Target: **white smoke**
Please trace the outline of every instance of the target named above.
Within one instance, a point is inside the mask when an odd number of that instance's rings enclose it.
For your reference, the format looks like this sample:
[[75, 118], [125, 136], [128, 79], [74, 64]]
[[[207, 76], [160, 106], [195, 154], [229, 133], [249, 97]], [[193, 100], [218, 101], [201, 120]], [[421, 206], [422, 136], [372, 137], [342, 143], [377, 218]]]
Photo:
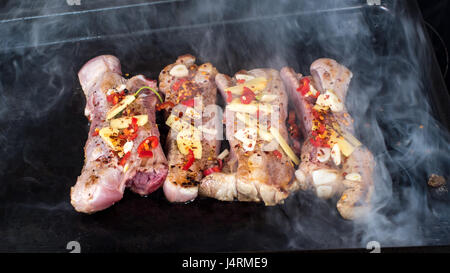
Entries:
[[[15, 192], [28, 194], [28, 186], [48, 187], [54, 193], [61, 191], [60, 197], [37, 202], [41, 208], [58, 206], [67, 199], [69, 189], [82, 166], [84, 140], [78, 136], [88, 133], [82, 111], [83, 97], [75, 76], [82, 64], [92, 57], [107, 53], [116, 55], [124, 62], [123, 72], [143, 73], [155, 78], [164, 66], [174, 61], [178, 55], [190, 53], [198, 57], [200, 62], [211, 62], [221, 73], [232, 74], [242, 69], [291, 66], [298, 72], [309, 75], [309, 66], [315, 59], [323, 57], [333, 58], [350, 68], [354, 75], [348, 96], [347, 107], [354, 118], [358, 138], [372, 151], [378, 161], [374, 210], [364, 222], [350, 222], [340, 219], [333, 202], [320, 201], [305, 192], [292, 195], [283, 206], [265, 208], [267, 225], [284, 230], [286, 247], [294, 249], [315, 248], [364, 247], [370, 241], [379, 241], [382, 246], [419, 245], [428, 243], [423, 233], [424, 215], [430, 214], [426, 192], [426, 179], [432, 172], [449, 177], [450, 156], [448, 131], [432, 116], [437, 107], [430, 102], [431, 92], [437, 86], [430, 82], [430, 48], [418, 18], [409, 18], [402, 2], [381, 1], [381, 6], [368, 6], [366, 1], [353, 0], [337, 1], [326, 0], [318, 1], [161, 1], [151, 2], [135, 0], [122, 1], [118, 4], [111, 1], [40, 1], [9, 1], [0, 8], [5, 11], [0, 20], [0, 150], [0, 176], [9, 178], [20, 175], [22, 166], [53, 180], [63, 175], [62, 184], [37, 182], [45, 178], [18, 178]], [[54, 127], [66, 132], [67, 140], [61, 140]], [[56, 154], [54, 149], [49, 152], [51, 144], [66, 154]], [[4, 195], [12, 187], [9, 183], [0, 193]], [[37, 201], [28, 195], [24, 201]], [[49, 132], [39, 138], [43, 128]], [[448, 105], [448, 97], [443, 96], [443, 103]]]

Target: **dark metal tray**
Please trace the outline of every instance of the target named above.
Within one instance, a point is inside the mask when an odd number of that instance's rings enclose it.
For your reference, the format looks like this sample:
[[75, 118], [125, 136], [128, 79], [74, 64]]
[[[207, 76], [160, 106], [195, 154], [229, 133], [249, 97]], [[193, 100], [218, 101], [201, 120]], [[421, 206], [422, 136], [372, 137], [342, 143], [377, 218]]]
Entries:
[[[83, 1], [8, 1], [0, 6], [0, 251], [65, 251], [69, 241], [79, 241], [82, 252], [263, 251], [307, 250], [353, 248], [365, 248], [369, 241], [377, 241], [384, 247], [450, 245], [450, 208], [447, 194], [440, 201], [431, 199], [426, 187], [427, 176], [432, 172], [449, 176], [449, 98], [416, 5], [414, 1], [381, 1], [380, 5], [370, 5], [365, 1], [153, 1]], [[83, 148], [87, 137], [88, 123], [83, 114], [85, 101], [76, 74], [84, 62], [95, 56], [106, 53], [115, 55], [121, 60], [124, 73], [142, 73], [155, 79], [161, 69], [182, 54], [191, 53], [202, 62], [211, 61], [221, 72], [230, 74], [245, 68], [291, 66], [303, 73], [308, 73], [309, 63], [320, 57], [331, 57], [347, 65], [354, 73], [348, 104], [350, 110], [356, 121], [358, 136], [375, 154], [380, 164], [375, 214], [366, 223], [354, 223], [343, 220], [337, 214], [333, 201], [318, 201], [309, 193], [294, 193], [283, 206], [269, 207], [252, 203], [229, 203], [201, 198], [189, 204], [169, 204], [160, 190], [144, 199], [127, 191], [122, 201], [107, 210], [91, 215], [75, 213], [69, 202], [69, 192], [83, 166]]]

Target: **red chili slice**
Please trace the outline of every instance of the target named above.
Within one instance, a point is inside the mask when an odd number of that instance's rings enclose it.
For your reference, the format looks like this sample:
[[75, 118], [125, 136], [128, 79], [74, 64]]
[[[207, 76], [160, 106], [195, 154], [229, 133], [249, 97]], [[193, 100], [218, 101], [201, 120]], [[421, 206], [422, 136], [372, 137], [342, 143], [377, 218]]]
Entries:
[[122, 158], [119, 163], [119, 165], [123, 166], [125, 165], [127, 160], [128, 160], [131, 155], [131, 152], [127, 152]]
[[92, 136], [98, 136], [99, 134], [99, 129], [97, 128], [95, 128], [94, 133], [93, 131]]
[[153, 149], [157, 147], [159, 143], [159, 141], [157, 137], [155, 136], [153, 136], [150, 141], [151, 145], [151, 146]]
[[218, 172], [222, 172], [221, 171], [220, 167], [216, 166], [209, 168], [203, 171], [203, 175], [206, 176], [212, 173]]
[[138, 135], [137, 132], [136, 132], [129, 134], [127, 138], [127, 140], [132, 140], [136, 139]]
[[236, 81], [238, 82], [236, 83], [241, 84], [245, 83], [245, 79], [241, 79]]
[[313, 116], [314, 116], [315, 119], [320, 119], [320, 113], [317, 111], [313, 109], [312, 108], [312, 112], [311, 110]]
[[321, 122], [318, 129], [318, 133], [321, 134], [323, 134], [325, 131], [325, 125], [322, 123]]
[[233, 97], [231, 91], [227, 91], [226, 93], [227, 95], [226, 102], [229, 103], [232, 101]]
[[312, 96], [313, 98], [317, 99], [320, 94], [320, 92], [316, 92], [316, 94]]
[[138, 147], [137, 150], [138, 154], [139, 154], [144, 151], [145, 140], [142, 142], [141, 143]]
[[305, 77], [300, 80], [300, 85], [298, 89], [297, 87], [297, 91], [299, 91], [304, 97], [310, 90], [310, 79]]
[[133, 129], [133, 133], [130, 134], [128, 139], [130, 140], [134, 140], [137, 137], [138, 127], [137, 123], [138, 119], [134, 117], [132, 117], [132, 122], [129, 127], [131, 129]]
[[123, 91], [119, 93], [115, 92], [113, 92], [109, 95], [106, 96], [108, 102], [114, 105], [115, 105], [122, 100], [122, 99], [125, 95], [125, 92]]
[[120, 139], [133, 140], [138, 136], [138, 131], [137, 118], [133, 117], [132, 120], [131, 124], [121, 132], [118, 136]]
[[315, 138], [310, 138], [310, 142], [313, 146], [318, 147], [319, 145], [319, 144]]
[[187, 162], [185, 164], [182, 168], [184, 170], [188, 170], [193, 164], [195, 160], [194, 154], [192, 150], [190, 149], [189, 148], [189, 153], [187, 157]]
[[115, 105], [119, 102], [119, 98], [116, 94], [116, 96], [114, 96], [113, 101], [113, 105]]
[[138, 145], [137, 151], [139, 155], [143, 152], [146, 151], [151, 151], [148, 149], [146, 149], [146, 144], [149, 149], [150, 147], [153, 149], [157, 147], [159, 143], [159, 141], [157, 137], [155, 136], [152, 136], [148, 137], [144, 140], [143, 140], [139, 146]]
[[125, 134], [121, 133], [117, 136], [121, 139], [127, 139], [127, 136]]
[[281, 159], [282, 157], [281, 151], [280, 153], [278, 150], [274, 150], [273, 153], [278, 159]]
[[186, 80], [187, 79], [180, 79], [176, 81], [172, 86], [172, 90], [174, 91], [178, 91], [182, 85]]
[[207, 169], [203, 171], [203, 175], [206, 176], [212, 173], [217, 172], [221, 172], [221, 171], [223, 167], [223, 161], [220, 159], [216, 160], [218, 161], [218, 166], [215, 166]]
[[139, 153], [139, 157], [144, 158], [149, 158], [153, 157], [153, 152], [151, 151], [144, 151], [146, 150], [142, 151]]
[[328, 144], [326, 139], [322, 139], [318, 136], [316, 136], [314, 137], [309, 139], [311, 144], [316, 147], [325, 147], [330, 148], [330, 145]]
[[111, 103], [112, 103], [115, 96], [115, 93], [113, 93], [107, 96], [107, 101]]
[[182, 104], [189, 107], [194, 107], [194, 99], [192, 98], [193, 99], [189, 99], [181, 102], [181, 104]]
[[255, 95], [253, 91], [250, 89], [246, 87], [244, 87], [243, 93], [240, 99], [243, 104], [249, 104], [255, 99]]

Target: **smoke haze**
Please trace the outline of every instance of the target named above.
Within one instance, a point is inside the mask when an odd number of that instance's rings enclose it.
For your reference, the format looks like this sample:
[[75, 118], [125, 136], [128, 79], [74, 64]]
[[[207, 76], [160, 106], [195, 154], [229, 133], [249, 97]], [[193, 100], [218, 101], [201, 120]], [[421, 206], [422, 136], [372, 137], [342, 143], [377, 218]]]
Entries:
[[[121, 60], [124, 73], [142, 74], [155, 79], [162, 68], [175, 60], [178, 55], [191, 53], [201, 62], [211, 62], [222, 73], [231, 75], [240, 70], [267, 67], [278, 69], [288, 65], [304, 75], [309, 75], [309, 65], [317, 58], [326, 57], [335, 59], [349, 68], [354, 74], [347, 98], [347, 108], [355, 120], [356, 135], [373, 153], [377, 162], [373, 211], [367, 218], [355, 223], [341, 220], [335, 208], [335, 201], [322, 201], [307, 193], [299, 193], [290, 197], [284, 205], [267, 208], [255, 205], [258, 212], [254, 217], [249, 204], [235, 205], [233, 211], [248, 216], [248, 222], [239, 217], [231, 225], [253, 233], [251, 242], [259, 240], [253, 247], [236, 246], [241, 250], [258, 250], [363, 247], [370, 241], [378, 241], [383, 246], [399, 246], [450, 243], [450, 236], [440, 239], [438, 235], [425, 232], [426, 223], [444, 224], [449, 222], [448, 201], [436, 207], [431, 204], [426, 186], [428, 176], [435, 173], [449, 178], [450, 156], [448, 125], [448, 111], [435, 103], [437, 97], [444, 107], [449, 101], [445, 86], [434, 80], [437, 74], [427, 38], [417, 17], [410, 18], [403, 2], [381, 1], [383, 6], [368, 6], [365, 1], [350, 0], [342, 1], [153, 1], [94, 1], [80, 0], [80, 5], [70, 5], [65, 1], [10, 1], [0, 6], [0, 151], [2, 158], [0, 162], [0, 205], [20, 215], [33, 206], [48, 212], [47, 218], [57, 210], [66, 222], [75, 221], [73, 235], [89, 229], [91, 220], [67, 213], [68, 189], [74, 184], [82, 166], [84, 144], [87, 136], [88, 126], [83, 114], [84, 100], [76, 75], [84, 62], [100, 54], [114, 54]], [[179, 210], [191, 211], [200, 224], [210, 223], [204, 217], [214, 213], [212, 204], [209, 208], [187, 205]], [[115, 234], [102, 223], [103, 215], [93, 221], [103, 234]], [[145, 206], [154, 206], [151, 215], [156, 214], [161, 202], [143, 199]], [[276, 245], [263, 238], [271, 228], [275, 234], [267, 237], [279, 241]], [[208, 249], [208, 244], [194, 243], [193, 249]], [[2, 247], [12, 245], [21, 238], [12, 237]], [[264, 222], [267, 228], [254, 229], [253, 223]], [[224, 243], [222, 250], [233, 250], [234, 245]], [[11, 218], [12, 226], [20, 224], [19, 217]], [[158, 221], [168, 220], [170, 216], [155, 216]], [[210, 216], [221, 223], [228, 221], [217, 216]], [[237, 243], [242, 234], [238, 233], [234, 237]], [[55, 237], [64, 240], [61, 233]], [[144, 230], [140, 238], [146, 239]], [[117, 218], [117, 206], [113, 210]]]

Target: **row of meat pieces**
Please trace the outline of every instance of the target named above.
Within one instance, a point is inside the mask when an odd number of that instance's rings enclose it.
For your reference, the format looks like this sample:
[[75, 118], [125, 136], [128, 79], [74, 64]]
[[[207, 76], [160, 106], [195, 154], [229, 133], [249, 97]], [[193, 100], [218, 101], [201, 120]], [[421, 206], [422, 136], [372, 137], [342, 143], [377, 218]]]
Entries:
[[[362, 215], [369, 209], [373, 183], [372, 177], [374, 162], [372, 155], [354, 136], [353, 122], [345, 107], [345, 99], [352, 75], [346, 67], [330, 59], [318, 59], [311, 66], [311, 76], [304, 76], [287, 67], [279, 71], [272, 69], [256, 69], [238, 72], [232, 77], [220, 74], [210, 62], [197, 66], [192, 55], [181, 56], [161, 71], [158, 84], [140, 75], [128, 79], [122, 78], [119, 60], [115, 56], [104, 55], [92, 59], [83, 66], [78, 75], [87, 100], [85, 112], [91, 123], [89, 135], [85, 148], [85, 163], [81, 174], [71, 192], [71, 202], [77, 211], [89, 213], [105, 209], [121, 199], [126, 187], [141, 195], [148, 195], [162, 186], [166, 197], [171, 202], [190, 202], [199, 195], [225, 201], [242, 201], [263, 202], [267, 205], [280, 204], [292, 193], [298, 190], [312, 190], [321, 198], [340, 197], [336, 208], [345, 219], [353, 219]], [[165, 141], [165, 148], [161, 147], [160, 137], [155, 115], [156, 110], [164, 111], [166, 122], [170, 129]], [[224, 112], [217, 104], [219, 97], [218, 92], [225, 102]], [[292, 134], [292, 126], [298, 126], [301, 134]], [[229, 147], [221, 149], [223, 134]], [[289, 126], [285, 125], [289, 114]]]

